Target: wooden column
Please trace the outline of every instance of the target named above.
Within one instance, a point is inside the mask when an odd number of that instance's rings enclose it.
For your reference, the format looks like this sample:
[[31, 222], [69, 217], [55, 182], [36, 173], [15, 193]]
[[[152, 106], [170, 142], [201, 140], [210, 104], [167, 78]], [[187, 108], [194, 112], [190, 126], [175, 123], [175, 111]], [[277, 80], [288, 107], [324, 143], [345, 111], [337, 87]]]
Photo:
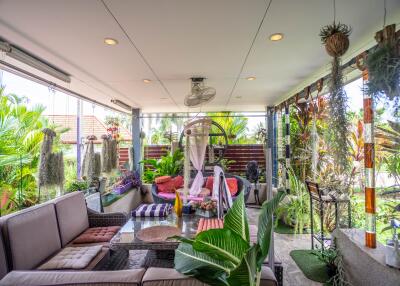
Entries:
[[[367, 247], [372, 248], [376, 248], [376, 209], [375, 186], [375, 159], [374, 136], [374, 105], [373, 98], [368, 93], [364, 91], [363, 94], [364, 122], [364, 156], [365, 178], [364, 186], [365, 190], [365, 208], [366, 218], [365, 241]], [[368, 79], [368, 71], [364, 68], [363, 75], [363, 86]]]
[[287, 103], [285, 106], [285, 161], [286, 165], [285, 178], [285, 186], [287, 193], [290, 193], [289, 172], [287, 171], [290, 167], [290, 117], [289, 106]]

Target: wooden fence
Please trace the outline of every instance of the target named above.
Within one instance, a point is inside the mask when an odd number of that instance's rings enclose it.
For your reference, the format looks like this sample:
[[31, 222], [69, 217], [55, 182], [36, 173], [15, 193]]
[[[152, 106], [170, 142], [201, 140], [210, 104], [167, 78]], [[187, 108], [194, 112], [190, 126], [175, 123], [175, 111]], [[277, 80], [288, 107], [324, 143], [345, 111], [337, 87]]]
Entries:
[[[249, 161], [253, 160], [257, 161], [260, 168], [263, 169], [265, 168], [265, 160], [263, 148], [263, 145], [259, 144], [248, 144], [244, 145], [229, 145], [225, 153], [224, 159], [232, 162], [228, 165], [228, 169], [230, 173], [239, 174], [244, 174], [246, 171], [246, 166]], [[147, 159], [151, 158], [158, 159], [168, 153], [170, 149], [170, 145], [148, 145], [144, 147], [144, 158]], [[128, 160], [128, 148], [120, 148], [120, 165], [123, 166]]]

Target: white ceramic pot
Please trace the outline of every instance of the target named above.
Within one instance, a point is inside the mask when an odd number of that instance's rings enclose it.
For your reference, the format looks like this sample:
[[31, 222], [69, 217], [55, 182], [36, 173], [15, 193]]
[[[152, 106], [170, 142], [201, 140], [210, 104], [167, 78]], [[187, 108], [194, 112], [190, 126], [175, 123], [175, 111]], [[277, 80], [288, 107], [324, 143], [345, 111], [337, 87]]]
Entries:
[[390, 240], [385, 247], [385, 254], [386, 264], [392, 267], [400, 269], [400, 247], [398, 244], [398, 247], [397, 252], [394, 247], [393, 241]]

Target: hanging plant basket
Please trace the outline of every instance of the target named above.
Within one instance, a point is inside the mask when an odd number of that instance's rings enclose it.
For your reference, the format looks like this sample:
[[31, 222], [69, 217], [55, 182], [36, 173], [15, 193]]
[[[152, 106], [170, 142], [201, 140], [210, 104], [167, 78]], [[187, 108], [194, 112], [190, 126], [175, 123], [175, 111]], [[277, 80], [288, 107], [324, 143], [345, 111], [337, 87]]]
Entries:
[[325, 48], [328, 54], [333, 57], [339, 57], [345, 54], [347, 51], [349, 47], [349, 40], [348, 36], [344, 34], [339, 32], [334, 34], [327, 39], [325, 44]]
[[319, 35], [320, 35], [322, 43], [323, 43], [328, 54], [333, 57], [339, 57], [345, 54], [349, 47], [349, 36], [351, 32], [351, 27], [344, 24], [338, 23], [332, 23], [334, 24], [327, 25], [322, 28]]

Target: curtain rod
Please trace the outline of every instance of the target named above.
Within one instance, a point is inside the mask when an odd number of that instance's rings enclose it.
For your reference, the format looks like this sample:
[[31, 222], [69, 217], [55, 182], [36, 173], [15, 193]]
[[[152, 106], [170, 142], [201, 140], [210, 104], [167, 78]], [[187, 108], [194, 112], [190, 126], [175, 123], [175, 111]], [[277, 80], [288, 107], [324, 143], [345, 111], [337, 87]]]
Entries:
[[[256, 115], [252, 114], [254, 115], [207, 115], [197, 116], [200, 117], [219, 118], [256, 118], [260, 117], [261, 118], [265, 118], [266, 116], [266, 114], [262, 114]], [[137, 118], [146, 119], [161, 119], [165, 118], [170, 119], [188, 119], [196, 117], [194, 116], [186, 115], [172, 116], [174, 115], [160, 116], [149, 116], [144, 115], [140, 116]]]
[[93, 104], [96, 104], [119, 113], [130, 115], [130, 113], [122, 111], [97, 101], [89, 98], [83, 95], [66, 88], [48, 80], [41, 77], [25, 70], [9, 63], [2, 60], [0, 60], [0, 68], [8, 72], [35, 82], [39, 84], [48, 86], [53, 88], [58, 91], [63, 92], [72, 96], [76, 98], [84, 100], [89, 102]]

